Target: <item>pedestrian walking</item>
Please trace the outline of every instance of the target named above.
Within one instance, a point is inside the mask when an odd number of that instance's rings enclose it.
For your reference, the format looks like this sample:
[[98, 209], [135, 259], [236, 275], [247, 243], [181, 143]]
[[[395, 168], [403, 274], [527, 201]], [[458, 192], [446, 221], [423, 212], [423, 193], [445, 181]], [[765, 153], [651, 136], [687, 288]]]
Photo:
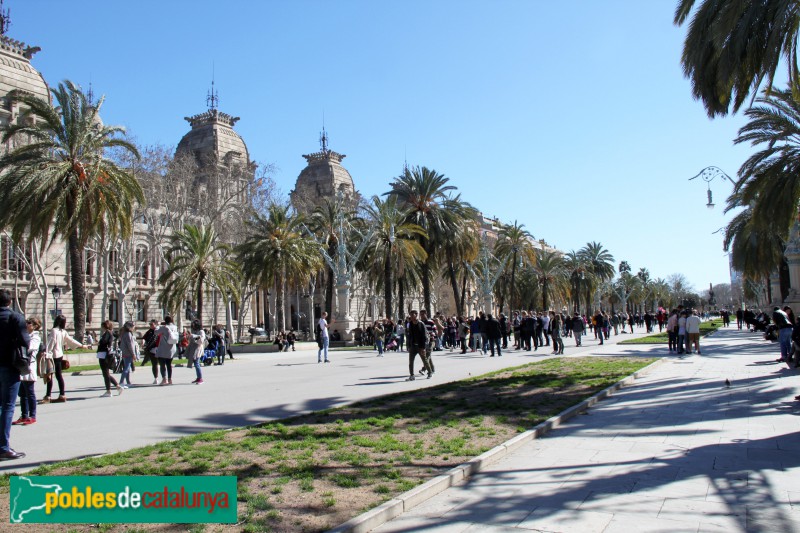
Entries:
[[432, 377], [434, 372], [430, 364], [427, 354], [427, 350], [429, 335], [424, 323], [418, 320], [418, 313], [415, 309], [410, 312], [410, 320], [406, 330], [409, 359], [409, 377], [406, 381], [415, 381], [414, 366], [415, 357], [419, 354], [422, 360], [424, 367], [428, 374], [428, 380]]
[[130, 378], [131, 373], [135, 368], [135, 363], [139, 358], [139, 348], [134, 336], [135, 324], [131, 321], [127, 321], [123, 326], [120, 333], [119, 341], [120, 351], [122, 359], [123, 367], [120, 379], [120, 386], [124, 389], [129, 388], [132, 384]]
[[[37, 402], [35, 392], [36, 372], [35, 367], [32, 363], [30, 372], [20, 376], [20, 386], [18, 394], [20, 402], [21, 412], [21, 417], [12, 423], [14, 425], [30, 425], [36, 423], [37, 409]], [[40, 334], [41, 322], [37, 317], [29, 317], [26, 321], [26, 326], [30, 339], [28, 347], [28, 353], [31, 361], [35, 362], [41, 346], [42, 347]]]
[[327, 319], [327, 312], [323, 312], [318, 322], [317, 329], [318, 327], [318, 344], [319, 348], [318, 353], [318, 363], [323, 363], [322, 357], [324, 353], [324, 362], [329, 363], [328, 351], [330, 338], [328, 329], [333, 322], [333, 319], [329, 325]]
[[383, 348], [384, 344], [385, 332], [383, 326], [380, 321], [375, 321], [373, 325], [373, 332], [375, 340], [375, 346], [378, 352], [378, 357], [383, 357]]
[[[700, 328], [701, 320], [696, 310], [692, 310], [691, 315], [686, 318], [686, 333], [688, 337], [687, 348], [687, 353], [691, 353], [692, 344], [696, 352], [699, 356], [701, 354], [699, 341], [700, 337]], [[791, 328], [789, 328], [788, 333], [789, 342], [791, 342]]]
[[172, 360], [175, 356], [177, 351], [177, 345], [179, 341], [179, 334], [171, 316], [166, 316], [163, 324], [156, 330], [157, 340], [156, 356], [158, 361], [162, 378], [160, 384], [161, 386], [172, 385]]
[[585, 331], [585, 324], [579, 313], [575, 313], [572, 320], [572, 330], [574, 338], [576, 343], [576, 347], [581, 347], [581, 338]]
[[111, 387], [112, 383], [120, 396], [122, 392], [122, 388], [115, 378], [111, 374], [112, 368], [109, 367], [109, 352], [113, 349], [114, 337], [112, 332], [113, 328], [113, 324], [109, 319], [101, 323], [101, 334], [98, 342], [97, 355], [105, 387], [105, 393], [100, 397], [112, 397]]
[[498, 357], [502, 357], [501, 340], [502, 342], [502, 331], [500, 323], [497, 319], [493, 318], [493, 314], [487, 314], [487, 318], [486, 333], [491, 353], [491, 357], [495, 357], [495, 349], [496, 349]]
[[207, 336], [202, 327], [200, 320], [196, 319], [192, 321], [191, 330], [189, 337], [189, 343], [186, 350], [187, 363], [187, 367], [193, 366], [196, 373], [196, 379], [191, 383], [199, 385], [204, 383], [200, 362], [206, 343]]
[[780, 358], [776, 361], [788, 363], [790, 362], [792, 352], [791, 341], [792, 330], [794, 326], [793, 322], [787, 313], [779, 307], [775, 305], [772, 318], [775, 325], [779, 329], [778, 336], [780, 352]]
[[142, 341], [144, 356], [141, 366], [147, 365], [148, 361], [152, 363], [153, 385], [158, 384], [159, 369], [158, 360], [156, 353], [158, 338], [156, 331], [159, 324], [156, 320], [151, 320], [149, 324], [149, 328], [143, 335]]
[[0, 460], [13, 460], [25, 457], [25, 453], [13, 450], [10, 446], [11, 429], [15, 406], [20, 386], [20, 372], [14, 364], [14, 355], [16, 350], [20, 348], [28, 350], [30, 343], [30, 337], [25, 319], [21, 314], [11, 309], [12, 296], [10, 291], [6, 289], [0, 289]]
[[[52, 403], [61, 403], [66, 402], [65, 389], [65, 383], [63, 378], [62, 371], [64, 364], [64, 345], [74, 348], [90, 349], [90, 346], [82, 344], [73, 338], [65, 331], [66, 319], [63, 315], [58, 315], [54, 321], [54, 326], [48, 335], [47, 352], [51, 353], [53, 358], [55, 378], [58, 384], [59, 390], [59, 396]], [[53, 381], [52, 379], [47, 382], [46, 393], [41, 403], [51, 403], [51, 398]]]
[[550, 336], [552, 340], [553, 348], [552, 355], [563, 354], [563, 348], [564, 350], [563, 340], [561, 336], [562, 319], [560, 314], [550, 311], [549, 314], [550, 322], [549, 320], [550, 328]]

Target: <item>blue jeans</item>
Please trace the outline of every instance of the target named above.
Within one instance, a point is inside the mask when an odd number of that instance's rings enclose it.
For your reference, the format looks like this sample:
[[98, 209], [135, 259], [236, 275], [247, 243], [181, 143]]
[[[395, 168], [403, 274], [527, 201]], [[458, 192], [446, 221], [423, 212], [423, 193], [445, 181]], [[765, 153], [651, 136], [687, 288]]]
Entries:
[[0, 367], [0, 453], [8, 452], [10, 449], [10, 432], [15, 408], [16, 400], [18, 396], [20, 380], [20, 374], [16, 369], [8, 367]]
[[129, 385], [131, 385], [130, 376], [131, 368], [133, 361], [133, 357], [122, 357], [123, 364], [123, 368], [120, 379], [120, 385], [127, 383]]
[[321, 357], [324, 351], [324, 360], [328, 362], [328, 353], [329, 341], [329, 337], [325, 336], [327, 337], [322, 337], [322, 345], [318, 351], [318, 362], [321, 362]]
[[779, 341], [780, 347], [781, 357], [784, 361], [788, 361], [791, 357], [792, 351], [792, 342], [791, 337], [793, 329], [789, 327], [779, 329]]
[[199, 358], [195, 358], [193, 364], [196, 374], [197, 379], [202, 379], [202, 373], [201, 369], [200, 360]]
[[501, 339], [499, 338], [493, 339], [495, 338], [491, 338], [487, 340], [493, 357], [495, 354], [495, 348], [496, 346], [498, 356], [502, 356], [501, 347]]
[[376, 347], [378, 351], [378, 355], [382, 355], [383, 353], [383, 340], [379, 339], [376, 339]]

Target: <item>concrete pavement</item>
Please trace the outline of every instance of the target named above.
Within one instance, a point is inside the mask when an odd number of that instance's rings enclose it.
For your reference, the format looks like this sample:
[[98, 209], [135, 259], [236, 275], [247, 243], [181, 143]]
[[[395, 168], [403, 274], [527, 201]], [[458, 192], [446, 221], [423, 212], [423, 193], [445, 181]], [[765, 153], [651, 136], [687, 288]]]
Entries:
[[[540, 359], [551, 352], [546, 346], [537, 352], [506, 351], [502, 358], [491, 358], [480, 354], [443, 351], [434, 352], [437, 371], [433, 379], [408, 382], [408, 353], [391, 353], [379, 358], [374, 350], [331, 352], [331, 364], [318, 364], [316, 349], [300, 350], [296, 352], [236, 355], [236, 360], [203, 369], [205, 384], [199, 386], [189, 383], [196, 377], [193, 368], [174, 368], [173, 386], [153, 386], [150, 367], [138, 367], [132, 378], [136, 386], [123, 392], [120, 397], [99, 398], [104, 391], [102, 376], [97, 371], [86, 375], [65, 375], [68, 402], [38, 406], [37, 423], [30, 426], [12, 426], [11, 448], [27, 453], [27, 457], [16, 461], [0, 462], [0, 472], [25, 471], [45, 463], [120, 451], [212, 430], [244, 426], [342, 405], [372, 397], [430, 386]], [[572, 339], [566, 339], [566, 354], [588, 354], [597, 342], [586, 339], [582, 348], [575, 348]], [[37, 397], [45, 395], [41, 380], [36, 383]], [[620, 340], [631, 336], [627, 335], [614, 338]]]
[[[703, 356], [673, 357], [649, 374], [543, 437], [520, 447], [460, 485], [448, 489], [376, 529], [376, 533], [416, 531], [459, 532], [489, 531], [494, 532], [540, 531], [593, 533], [739, 531], [800, 532], [800, 403], [792, 400], [800, 391], [798, 372], [774, 361], [779, 356], [777, 345], [765, 341], [758, 335], [728, 328], [702, 340]], [[606, 346], [592, 353], [607, 355], [663, 354], [664, 346]]]

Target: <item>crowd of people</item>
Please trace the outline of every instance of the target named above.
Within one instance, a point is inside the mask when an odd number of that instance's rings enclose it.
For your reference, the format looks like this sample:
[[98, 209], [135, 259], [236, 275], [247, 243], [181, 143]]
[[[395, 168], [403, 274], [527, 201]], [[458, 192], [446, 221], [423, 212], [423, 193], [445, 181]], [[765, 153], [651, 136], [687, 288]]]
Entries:
[[[94, 344], [92, 334], [86, 334], [87, 343], [80, 342], [67, 333], [65, 316], [58, 314], [44, 344], [41, 332], [42, 320], [34, 315], [26, 318], [11, 308], [12, 297], [10, 291], [2, 289], [0, 293], [0, 461], [23, 458], [25, 454], [10, 448], [10, 427], [36, 424], [38, 404], [63, 403], [67, 401], [63, 372], [69, 369], [69, 362], [65, 355], [65, 348], [91, 349]], [[193, 320], [181, 335], [171, 317], [167, 315], [162, 322], [152, 320], [147, 331], [137, 340], [133, 321], [126, 322], [117, 331], [111, 321], [103, 321], [98, 337], [96, 356], [99, 364], [105, 390], [101, 397], [112, 397], [114, 389], [119, 394], [132, 385], [131, 376], [138, 362], [142, 366], [150, 362], [152, 366], [153, 385], [169, 386], [173, 384], [172, 363], [175, 358], [186, 358], [186, 367], [194, 367], [196, 378], [192, 383], [200, 385], [204, 382], [201, 363], [210, 364], [209, 358], [217, 357], [217, 365], [223, 365], [226, 357], [233, 358], [230, 348], [230, 333], [218, 324], [206, 331], [199, 320]], [[35, 387], [38, 378], [45, 383], [45, 395], [37, 402]], [[14, 414], [17, 397], [20, 405], [21, 416], [14, 421]], [[52, 397], [54, 383], [58, 386], [58, 397]], [[120, 376], [118, 380], [114, 375], [117, 371]]]

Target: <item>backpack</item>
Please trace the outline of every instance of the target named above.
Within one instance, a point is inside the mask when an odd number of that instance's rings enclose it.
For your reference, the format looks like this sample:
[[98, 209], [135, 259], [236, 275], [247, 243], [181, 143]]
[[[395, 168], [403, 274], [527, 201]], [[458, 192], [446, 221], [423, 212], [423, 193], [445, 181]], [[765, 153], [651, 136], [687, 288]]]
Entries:
[[168, 328], [169, 330], [169, 336], [167, 339], [168, 344], [174, 345], [178, 343], [180, 339], [179, 340], [179, 335], [177, 331], [177, 329]]
[[189, 343], [189, 337], [188, 332], [184, 331], [181, 336], [179, 343], [180, 347], [184, 348], [188, 347]]

